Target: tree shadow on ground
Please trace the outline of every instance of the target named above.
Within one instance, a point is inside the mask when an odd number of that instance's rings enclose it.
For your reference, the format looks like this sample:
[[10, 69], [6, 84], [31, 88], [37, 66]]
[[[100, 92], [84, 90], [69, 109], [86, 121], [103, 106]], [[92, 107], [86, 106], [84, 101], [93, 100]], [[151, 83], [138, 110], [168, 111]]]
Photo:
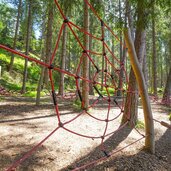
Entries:
[[[154, 155], [144, 151], [144, 150], [139, 151], [139, 153], [131, 155], [123, 152], [123, 154], [121, 155], [114, 156], [112, 157], [100, 164], [92, 167], [86, 168], [86, 171], [103, 171], [107, 170], [112, 171], [140, 171], [171, 171], [171, 130], [168, 129], [160, 138], [160, 139], [156, 141], [156, 152]], [[96, 149], [90, 153], [82, 158], [78, 160], [71, 165], [66, 168], [62, 169], [62, 171], [71, 170], [78, 166], [83, 165], [87, 162], [87, 163], [94, 159], [94, 156], [98, 155], [98, 149]], [[115, 142], [117, 137], [115, 136], [106, 141], [105, 144], [108, 143]], [[112, 144], [113, 146], [110, 147], [112, 151], [116, 146]], [[87, 158], [89, 158], [83, 161], [85, 162], [78, 162], [84, 160], [82, 159]], [[121, 137], [120, 140], [124, 140], [124, 136], [123, 139]], [[116, 144], [120, 143], [119, 142], [119, 141], [115, 143]], [[110, 141], [112, 141], [111, 142], [107, 142]]]
[[[18, 160], [23, 156], [31, 149], [33, 148], [35, 144], [28, 145], [26, 144], [22, 144], [18, 143], [18, 144], [13, 146], [12, 149], [13, 152], [9, 152], [7, 151], [11, 149], [10, 148], [6, 148], [6, 149], [0, 151], [0, 170], [5, 170], [9, 168], [14, 162]], [[45, 164], [43, 161], [46, 159], [47, 159], [47, 150], [45, 146], [40, 146], [37, 151], [35, 151], [32, 155], [20, 164], [17, 166], [17, 170], [24, 171], [32, 170], [34, 168], [43, 168]]]
[[[104, 146], [106, 147], [106, 153], [109, 153], [115, 149], [116, 149], [116, 148], [123, 140], [127, 138], [127, 137], [130, 133], [132, 130], [133, 129], [127, 126], [123, 128], [109, 138], [104, 142]], [[100, 146], [97, 147], [92, 151], [88, 154], [87, 155], [80, 158], [75, 161], [70, 165], [65, 168], [64, 168], [60, 171], [66, 171], [73, 170], [73, 169], [81, 166], [94, 160], [96, 160], [102, 157], [106, 157], [105, 156], [104, 152], [102, 152]]]

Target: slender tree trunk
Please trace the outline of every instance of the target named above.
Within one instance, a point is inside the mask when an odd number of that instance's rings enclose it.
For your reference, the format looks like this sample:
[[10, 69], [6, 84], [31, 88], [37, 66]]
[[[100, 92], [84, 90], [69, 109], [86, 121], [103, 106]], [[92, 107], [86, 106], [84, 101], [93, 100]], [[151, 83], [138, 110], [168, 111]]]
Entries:
[[[171, 66], [170, 66], [169, 75], [168, 73], [166, 85], [164, 91], [162, 101], [165, 105], [170, 106], [171, 106]], [[169, 56], [171, 59], [171, 35], [170, 33], [169, 46], [169, 51], [170, 49], [169, 53], [170, 52]], [[171, 62], [168, 62], [168, 64], [171, 65]]]
[[[25, 54], [27, 55], [29, 54], [30, 40], [31, 33], [32, 19], [32, 0], [30, 0], [29, 3], [28, 18], [27, 25], [27, 29], [26, 44], [26, 50]], [[28, 63], [28, 59], [25, 59], [24, 71], [23, 76], [23, 81], [21, 93], [24, 94], [26, 91], [26, 85], [27, 77], [28, 73], [27, 75]]]
[[[65, 70], [66, 60], [66, 52], [67, 38], [67, 27], [66, 22], [63, 30], [62, 48], [62, 52], [61, 61], [61, 69], [64, 70]], [[64, 73], [60, 73], [60, 77], [59, 90], [58, 94], [63, 96], [64, 94]]]
[[[85, 109], [87, 109], [89, 105], [89, 86], [88, 82], [84, 81], [82, 81], [82, 98], [84, 106], [82, 107]], [[89, 32], [89, 19], [88, 6], [85, 1], [83, 1], [84, 3], [84, 28], [86, 32]], [[89, 61], [87, 56], [85, 53], [83, 60], [83, 78], [88, 79], [89, 79]], [[84, 35], [84, 46], [87, 51], [89, 48], [89, 36], [85, 34]]]
[[[16, 25], [14, 38], [13, 45], [13, 49], [16, 49], [17, 38], [19, 26], [19, 22], [21, 14], [22, 0], [19, 0], [18, 9], [17, 20]], [[12, 70], [12, 69], [14, 61], [14, 53], [13, 55], [12, 53], [11, 58], [8, 70], [10, 73]]]
[[[89, 79], [92, 80], [92, 76], [94, 72], [94, 67], [91, 68], [91, 61], [89, 61]], [[92, 85], [90, 82], [89, 87], [89, 93], [90, 95], [94, 95], [93, 83]], [[91, 50], [92, 44], [92, 37], [89, 37], [89, 50]]]
[[130, 58], [132, 68], [135, 74], [136, 79], [140, 90], [140, 95], [142, 100], [142, 104], [144, 113], [145, 127], [146, 136], [145, 143], [145, 148], [152, 153], [155, 153], [155, 148], [154, 131], [154, 126], [152, 113], [149, 99], [148, 94], [146, 87], [145, 82], [142, 71], [141, 67], [139, 64], [139, 63], [132, 39], [131, 40], [131, 35], [129, 31], [125, 31], [124, 33], [126, 41], [127, 47], [128, 47], [128, 51]]
[[[152, 22], [152, 36], [153, 46], [152, 61], [152, 76], [153, 84], [152, 82], [153, 86], [153, 93], [156, 97], [157, 95], [157, 62], [156, 47], [156, 36], [155, 23], [155, 19], [153, 15]], [[153, 6], [153, 11], [155, 10], [154, 7], [154, 3]]]
[[[122, 88], [123, 76], [122, 62], [124, 62], [123, 57], [123, 51], [122, 44], [120, 44], [119, 55], [120, 53], [120, 68], [119, 81], [118, 79], [119, 82], [118, 87], [117, 96], [121, 96], [122, 93], [120, 89]], [[121, 1], [119, 0], [119, 17], [120, 23], [122, 23], [121, 10]], [[120, 34], [120, 40], [122, 43], [122, 30], [121, 29], [119, 34]], [[122, 28], [122, 24], [120, 24], [120, 29]]]
[[68, 35], [69, 33], [69, 46], [68, 59], [68, 72], [70, 72], [71, 64], [71, 46], [70, 48], [71, 44], [70, 46], [71, 42], [71, 36], [69, 31]]
[[[145, 80], [146, 86], [148, 89], [148, 73], [147, 60], [146, 47], [146, 43], [145, 41], [144, 53], [143, 66], [143, 72]], [[144, 36], [146, 37], [146, 35]], [[147, 38], [145, 38], [145, 39], [146, 39]]]
[[[161, 72], [160, 77], [160, 86], [162, 89], [163, 85], [163, 56], [161, 54], [160, 59], [160, 74]], [[161, 50], [161, 49], [160, 48], [160, 50]]]
[[[40, 76], [37, 88], [36, 101], [36, 105], [40, 105], [40, 100], [41, 92], [43, 88], [43, 83], [45, 68], [43, 65], [41, 68], [41, 71]], [[42, 32], [41, 45], [41, 58], [45, 63], [45, 34], [46, 20], [44, 19]], [[44, 15], [43, 16], [44, 18]]]
[[162, 102], [166, 105], [171, 107], [171, 68], [170, 66], [170, 70], [168, 75], [166, 84], [163, 95]]
[[[48, 21], [47, 26], [46, 41], [46, 53], [45, 51], [46, 57], [45, 62], [48, 63], [49, 63], [51, 55], [52, 55], [52, 40], [53, 26], [53, 22], [54, 4], [50, 1], [49, 0], [48, 9]], [[49, 69], [45, 68], [44, 79], [44, 83], [47, 87], [48, 83], [48, 70]]]

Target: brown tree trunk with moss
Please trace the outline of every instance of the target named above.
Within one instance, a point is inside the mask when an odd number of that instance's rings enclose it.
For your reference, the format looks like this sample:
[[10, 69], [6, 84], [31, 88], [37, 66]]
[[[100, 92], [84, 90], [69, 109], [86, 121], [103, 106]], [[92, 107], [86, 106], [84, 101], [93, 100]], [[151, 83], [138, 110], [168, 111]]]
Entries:
[[[135, 125], [137, 121], [138, 105], [138, 99], [139, 95], [138, 91], [138, 87], [133, 70], [132, 67], [130, 72], [129, 79], [129, 86], [128, 84], [129, 91], [127, 94], [126, 98], [125, 107], [122, 123], [126, 122], [129, 118], [130, 120], [131, 125]], [[143, 61], [145, 44], [145, 11], [143, 1], [138, 1], [137, 8], [138, 14], [137, 19], [136, 30], [135, 39], [134, 46], [135, 44], [135, 49], [139, 63], [141, 67]]]
[[[82, 98], [84, 106], [81, 106], [85, 109], [87, 109], [89, 105], [89, 84], [88, 82], [83, 80], [82, 83]], [[86, 32], [89, 32], [89, 19], [88, 6], [86, 2], [84, 1], [83, 0], [84, 6], [84, 28]], [[83, 61], [83, 78], [88, 79], [89, 79], [89, 60], [86, 54], [84, 54]], [[87, 51], [89, 48], [89, 36], [86, 34], [84, 34], [84, 46]]]

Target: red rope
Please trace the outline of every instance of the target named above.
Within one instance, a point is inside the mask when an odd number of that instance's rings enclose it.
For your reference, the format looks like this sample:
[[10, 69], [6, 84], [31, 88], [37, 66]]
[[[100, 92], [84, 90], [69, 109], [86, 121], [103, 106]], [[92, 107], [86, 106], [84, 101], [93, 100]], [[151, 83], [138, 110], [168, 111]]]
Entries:
[[[123, 125], [116, 130], [108, 133], [107, 130], [108, 130], [109, 122], [113, 121], [119, 117], [123, 113], [124, 103], [124, 97], [121, 105], [116, 100], [112, 102], [111, 94], [110, 96], [109, 87], [113, 89], [115, 96], [118, 90], [123, 91], [123, 97], [126, 89], [117, 87], [117, 79], [119, 79], [121, 70], [123, 70], [124, 74], [126, 77], [126, 83], [128, 83], [128, 77], [124, 65], [122, 65], [122, 61], [119, 61], [115, 55], [114, 55], [109, 47], [105, 41], [105, 29], [109, 30], [114, 37], [119, 41], [122, 46], [123, 44], [119, 39], [114, 33], [103, 21], [97, 13], [91, 4], [86, 0], [85, 1], [89, 7], [93, 12], [100, 22], [101, 24], [101, 38], [97, 37], [81, 28], [67, 19], [60, 6], [57, 0], [54, 1], [64, 21], [60, 29], [55, 46], [49, 64], [47, 64], [39, 60], [32, 58], [17, 51], [2, 45], [0, 45], [0, 49], [1, 48], [8, 51], [25, 58], [49, 69], [49, 76], [54, 104], [59, 126], [54, 130], [46, 137], [39, 143], [29, 151], [20, 159], [13, 163], [11, 167], [8, 168], [9, 171], [15, 168], [30, 156], [41, 145], [60, 128], [62, 128], [67, 131], [73, 134], [77, 135], [81, 137], [95, 139], [101, 139], [101, 149], [105, 151], [104, 142], [105, 138], [111, 135], [116, 133], [127, 125], [128, 121]], [[71, 119], [63, 123], [61, 122], [60, 113], [58, 107], [58, 103], [56, 97], [55, 87], [53, 79], [53, 70], [67, 75], [75, 78], [76, 90], [80, 97], [82, 103], [82, 107], [84, 107], [84, 101], [82, 101], [81, 92], [79, 82], [79, 80], [83, 80], [90, 84], [94, 85], [94, 86], [98, 85], [104, 87], [107, 95], [105, 97], [102, 93], [97, 87], [94, 87], [99, 95], [103, 101], [108, 103], [105, 119], [101, 119], [90, 114], [90, 112], [84, 110]], [[59, 43], [65, 26], [69, 28], [78, 44], [81, 48], [83, 52], [79, 59], [79, 61], [76, 70], [76, 74], [67, 71], [54, 66], [53, 63], [54, 59], [59, 47]], [[69, 129], [66, 126], [74, 121], [80, 117], [83, 113], [87, 113], [90, 117], [96, 120], [106, 122], [104, 130], [102, 135], [98, 136], [91, 136], [82, 134]], [[96, 52], [91, 50], [85, 49], [81, 40], [74, 30], [73, 27], [79, 31], [98, 41], [101, 41], [102, 53]], [[92, 80], [80, 76], [82, 62], [84, 57], [88, 58], [92, 66], [97, 70], [92, 77]], [[91, 56], [92, 55], [101, 56], [104, 58], [105, 64], [104, 69], [100, 70]], [[116, 106], [120, 109], [120, 113], [116, 116], [114, 118], [110, 119], [111, 108]], [[106, 159], [106, 157], [97, 160], [92, 162], [77, 169], [81, 169], [96, 163], [102, 160]], [[100, 101], [98, 96], [92, 104], [88, 106], [88, 110], [92, 108]], [[104, 73], [104, 79], [103, 83], [98, 82], [99, 73]], [[115, 71], [115, 80], [110, 73], [110, 67]], [[109, 53], [115, 61], [114, 65], [109, 59]], [[121, 66], [119, 71], [115, 65]], [[112, 85], [108, 85], [108, 80], [111, 81]], [[136, 93], [131, 91], [128, 87], [129, 93]], [[116, 151], [118, 152], [124, 148]]]
[[[99, 158], [101, 159], [93, 160], [94, 161], [90, 162], [89, 163], [84, 165], [80, 167], [78, 167], [72, 170], [73, 171], [77, 171], [88, 168], [88, 167], [97, 165], [99, 163], [105, 160], [109, 159], [110, 158], [106, 156], [104, 157]], [[133, 142], [128, 145], [117, 150], [110, 153], [109, 154], [110, 157], [119, 152], [125, 149], [138, 142], [142, 140], [143, 138], [144, 140], [144, 136], [139, 139]]]
[[22, 157], [11, 165], [6, 171], [11, 171], [17, 167], [17, 166], [23, 162], [29, 157], [34, 153], [32, 152], [35, 152], [46, 140], [56, 132], [59, 128], [58, 126], [57, 128], [56, 128], [47, 136], [35, 146], [30, 150]]

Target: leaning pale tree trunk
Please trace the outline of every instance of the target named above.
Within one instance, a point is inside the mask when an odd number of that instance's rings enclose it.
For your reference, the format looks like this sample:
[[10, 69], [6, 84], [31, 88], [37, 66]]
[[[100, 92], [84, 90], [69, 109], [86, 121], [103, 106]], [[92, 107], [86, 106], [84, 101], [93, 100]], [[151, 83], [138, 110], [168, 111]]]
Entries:
[[[132, 68], [131, 69], [129, 77], [129, 83], [128, 87], [129, 91], [127, 94], [126, 98], [125, 107], [123, 118], [123, 123], [129, 119], [131, 124], [135, 125], [137, 121], [138, 105], [138, 84], [137, 86], [135, 75]], [[141, 67], [144, 55], [145, 43], [145, 11], [143, 1], [138, 1], [137, 8], [138, 14], [137, 18], [137, 22], [135, 40], [134, 45], [135, 43], [135, 50]]]
[[[19, 26], [19, 21], [21, 14], [22, 4], [22, 0], [19, 0], [18, 9], [17, 19], [16, 24], [14, 38], [13, 45], [13, 49], [16, 49], [17, 38]], [[14, 54], [12, 54], [11, 57], [9, 66], [8, 71], [11, 72], [12, 70], [12, 69], [14, 62]]]
[[[30, 40], [31, 33], [32, 21], [32, 0], [30, 0], [29, 3], [28, 18], [27, 24], [27, 28], [26, 43], [26, 50], [25, 54], [27, 55], [29, 54]], [[27, 74], [28, 66], [28, 59], [25, 59], [24, 71], [23, 76], [23, 82], [21, 92], [23, 95], [26, 91], [26, 84], [27, 78], [28, 72]]]
[[[83, 105], [84, 103], [83, 108], [86, 109], [87, 109], [89, 105], [89, 86], [88, 82], [87, 82], [83, 80], [82, 83], [82, 95]], [[89, 17], [88, 6], [86, 2], [84, 1], [83, 0], [84, 6], [84, 28], [86, 32], [89, 32]], [[84, 54], [83, 61], [83, 78], [88, 79], [89, 79], [89, 62], [88, 58], [86, 54]], [[86, 34], [84, 34], [84, 46], [87, 51], [89, 48], [89, 36]]]
[[132, 40], [130, 31], [127, 31], [127, 29], [124, 33], [126, 42], [128, 49], [128, 51], [130, 58], [131, 65], [134, 73], [139, 87], [141, 99], [142, 99], [142, 104], [144, 113], [145, 127], [146, 138], [145, 139], [145, 146], [146, 150], [150, 151], [151, 153], [155, 153], [155, 149], [154, 132], [154, 126], [152, 113], [149, 99], [144, 77], [142, 71], [141, 67], [138, 60], [134, 45]]

